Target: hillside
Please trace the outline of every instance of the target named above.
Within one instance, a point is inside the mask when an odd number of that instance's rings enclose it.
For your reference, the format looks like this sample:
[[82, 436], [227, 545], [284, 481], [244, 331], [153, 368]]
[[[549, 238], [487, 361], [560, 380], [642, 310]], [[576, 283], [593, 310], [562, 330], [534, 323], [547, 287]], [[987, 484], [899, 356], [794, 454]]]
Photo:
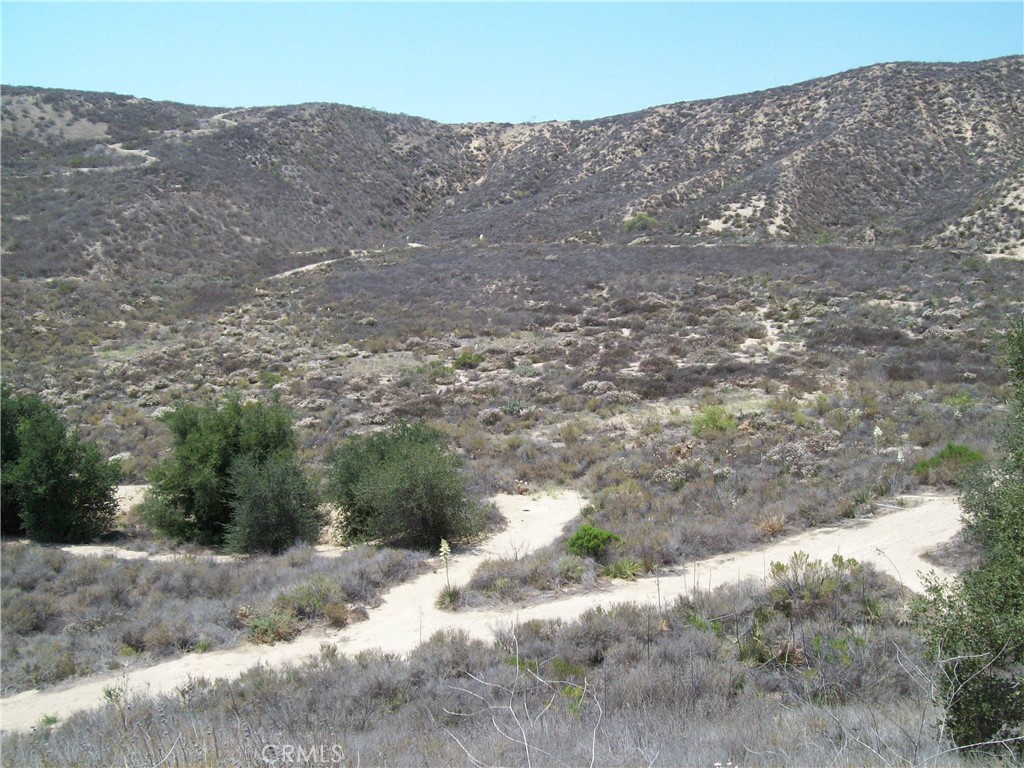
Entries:
[[[381, 427], [424, 420], [453, 448], [474, 501], [499, 496], [507, 527], [490, 542], [453, 540], [454, 561], [378, 546], [348, 547], [338, 526], [323, 529], [320, 546], [240, 559], [158, 537], [150, 501], [124, 512], [92, 553], [3, 540], [3, 707], [26, 706], [1, 738], [7, 765], [53, 765], [266, 762], [270, 742], [322, 743], [344, 733], [347, 762], [451, 764], [455, 742], [474, 764], [534, 764], [543, 752], [571, 764], [988, 765], [955, 752], [938, 728], [940, 676], [908, 608], [926, 562], [952, 573], [982, 555], [952, 535], [963, 457], [994, 456], [1015, 390], [1002, 357], [1004, 329], [1024, 312], [1024, 56], [970, 64], [887, 64], [750, 95], [671, 105], [588, 122], [454, 125], [325, 103], [249, 110], [195, 107], [107, 94], [2, 88], [2, 382], [54, 405], [68, 426], [122, 464], [127, 483], [147, 483], [174, 445], [166, 415], [181, 406], [276, 400], [294, 415], [297, 461], [313, 483], [327, 488], [336, 449]], [[586, 558], [568, 544], [581, 521], [613, 534], [615, 545]], [[530, 717], [541, 753], [521, 741], [493, 738], [517, 706]], [[299, 668], [247, 667], [258, 658], [282, 660], [321, 647]], [[136, 692], [158, 678], [174, 693], [160, 700]], [[399, 641], [409, 657], [355, 651]], [[443, 584], [459, 598], [428, 609]], [[313, 600], [336, 607], [333, 618], [306, 610]], [[103, 702], [101, 710], [71, 720], [70, 711]], [[288, 632], [249, 633], [271, 621]], [[488, 620], [514, 614], [514, 630]]]
[[[981, 265], [978, 254], [1021, 252], [1024, 57], [972, 64], [880, 65], [786, 88], [575, 123], [442, 125], [428, 120], [328, 104], [237, 110], [185, 106], [114, 95], [4, 87], [2, 111], [3, 372], [6, 381], [43, 395], [112, 450], [139, 457], [131, 471], [140, 479], [163, 444], [148, 439], [155, 415], [181, 397], [211, 397], [226, 391], [279, 392], [311, 424], [369, 424], [420, 416], [461, 418], [467, 398], [486, 410], [527, 390], [521, 376], [479, 373], [494, 392], [461, 393], [418, 370], [425, 360], [478, 344], [512, 367], [531, 361], [550, 379], [564, 365], [564, 381], [542, 387], [554, 399], [586, 382], [646, 400], [759, 377], [792, 382], [811, 379], [804, 356], [832, 348], [836, 363], [809, 363], [842, 378], [861, 353], [908, 376], [953, 380], [957, 364], [993, 365], [984, 332], [1017, 306], [1016, 261]], [[849, 296], [854, 317], [789, 318], [789, 312], [821, 312], [833, 297]], [[767, 347], [769, 368], [743, 348], [749, 336]], [[931, 340], [954, 341], [960, 346], [929, 359]], [[788, 346], [775, 339], [773, 320], [787, 319]], [[328, 440], [311, 429], [309, 450], [319, 457]], [[973, 302], [969, 322], [953, 299]], [[318, 262], [326, 266], [269, 279]], [[801, 297], [803, 310], [782, 306]], [[934, 312], [958, 312], [959, 323]]]
[[431, 234], [484, 232], [488, 237], [550, 240], [571, 234], [595, 242], [617, 238], [626, 216], [645, 211], [663, 223], [658, 240], [833, 242], [921, 245], [980, 208], [995, 204], [1005, 215], [998, 221], [986, 221], [972, 244], [985, 249], [1010, 227], [1018, 250], [1021, 236], [1021, 207], [1008, 200], [1000, 184], [1020, 188], [1019, 168], [1024, 148], [1024, 109], [1015, 95], [1024, 85], [1022, 59], [1005, 59], [976, 65], [881, 65], [799, 85], [742, 96], [666, 106], [592, 122], [509, 127], [494, 139], [488, 171], [470, 192], [454, 201], [455, 212], [439, 217]]
[[680, 103], [587, 122], [445, 125], [422, 119], [329, 104], [224, 111], [104, 94], [3, 87], [3, 272], [6, 277], [141, 273], [151, 280], [269, 273], [341, 250], [414, 240], [435, 243], [482, 236], [490, 242], [623, 242], [625, 218], [643, 211], [659, 223], [647, 236], [659, 242], [824, 242], [1020, 251], [1021, 237], [1020, 171], [1024, 150], [1024, 59], [1015, 57], [970, 64], [886, 64], [788, 87], [708, 101]]

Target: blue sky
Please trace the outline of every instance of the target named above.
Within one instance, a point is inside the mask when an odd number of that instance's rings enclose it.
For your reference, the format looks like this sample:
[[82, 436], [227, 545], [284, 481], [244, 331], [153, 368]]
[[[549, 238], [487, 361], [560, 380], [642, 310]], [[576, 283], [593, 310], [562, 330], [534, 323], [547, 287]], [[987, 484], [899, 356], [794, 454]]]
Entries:
[[3, 83], [105, 91], [212, 106], [235, 107], [330, 101], [428, 117], [446, 122], [581, 119], [617, 114], [665, 103], [729, 95], [793, 83], [885, 61], [970, 61], [1024, 53], [1024, 2], [1005, 3], [534, 3], [20, 3], [2, 2]]

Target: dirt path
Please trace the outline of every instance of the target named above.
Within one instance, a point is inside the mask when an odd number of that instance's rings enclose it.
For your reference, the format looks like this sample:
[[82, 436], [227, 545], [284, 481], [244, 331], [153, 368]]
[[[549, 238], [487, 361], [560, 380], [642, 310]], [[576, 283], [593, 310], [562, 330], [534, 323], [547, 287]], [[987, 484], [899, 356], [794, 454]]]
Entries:
[[[616, 581], [606, 588], [518, 608], [450, 613], [437, 610], [433, 604], [447, 577], [442, 569], [389, 590], [382, 605], [371, 611], [369, 619], [339, 631], [306, 633], [290, 643], [267, 646], [247, 646], [201, 654], [192, 654], [122, 676], [103, 676], [40, 692], [31, 690], [0, 700], [0, 727], [7, 731], [26, 730], [36, 725], [45, 714], [66, 715], [76, 711], [102, 705], [104, 688], [121, 685], [132, 691], [167, 693], [188, 682], [190, 677], [233, 677], [258, 663], [280, 665], [317, 653], [322, 643], [331, 642], [347, 653], [372, 648], [405, 654], [441, 628], [458, 628], [487, 641], [496, 628], [533, 618], [570, 618], [596, 606], [629, 601], [666, 604], [691, 590], [696, 582], [702, 589], [765, 575], [772, 561], [786, 561], [795, 550], [805, 551], [814, 559], [828, 559], [835, 553], [871, 562], [902, 581], [909, 590], [922, 590], [920, 574], [934, 569], [921, 558], [926, 551], [952, 537], [959, 528], [960, 509], [953, 496], [907, 497], [908, 507], [888, 510], [874, 518], [806, 532], [762, 548], [723, 555], [688, 565], [673, 574], [630, 582]], [[465, 584], [476, 567], [486, 558], [526, 553], [552, 542], [580, 511], [581, 501], [573, 491], [542, 497], [502, 496], [495, 499], [509, 523], [506, 529], [475, 550], [457, 554], [450, 564], [449, 574], [452, 584]]]
[[335, 263], [339, 259], [330, 259], [287, 270], [283, 272], [270, 276], [265, 279], [272, 280], [279, 280], [297, 274], [306, 272]]
[[[182, 559], [201, 559], [205, 561], [217, 563], [229, 563], [238, 560], [237, 556], [226, 554], [218, 554], [215, 550], [153, 553], [145, 550], [131, 549], [114, 545], [76, 545], [59, 546], [62, 551], [78, 556], [114, 557], [127, 560], [172, 561]], [[121, 514], [124, 515], [141, 502], [149, 489], [150, 485], [120, 485], [117, 491], [117, 499]], [[325, 557], [338, 557], [350, 547], [325, 544], [319, 544], [314, 547], [318, 555]]]

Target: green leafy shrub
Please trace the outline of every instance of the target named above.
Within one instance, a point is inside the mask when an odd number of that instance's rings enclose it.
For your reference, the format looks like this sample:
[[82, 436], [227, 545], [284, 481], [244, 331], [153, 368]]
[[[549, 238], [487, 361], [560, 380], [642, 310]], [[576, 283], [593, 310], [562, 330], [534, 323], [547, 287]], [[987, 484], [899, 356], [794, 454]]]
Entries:
[[955, 485], [965, 468], [982, 462], [986, 459], [983, 454], [976, 450], [960, 444], [948, 443], [939, 453], [927, 459], [919, 461], [915, 466], [915, 473], [921, 483]]
[[443, 433], [422, 423], [413, 424], [401, 423], [389, 429], [370, 435], [351, 438], [336, 451], [331, 462], [330, 493], [332, 500], [345, 511], [340, 523], [344, 536], [352, 541], [380, 540], [407, 545], [433, 547], [440, 539], [453, 540], [463, 539], [479, 531], [480, 518], [467, 496], [460, 459], [451, 452]]
[[291, 453], [283, 452], [260, 462], [250, 455], [240, 457], [233, 462], [230, 474], [231, 519], [226, 531], [224, 542], [227, 550], [237, 553], [267, 552], [273, 554], [280, 553], [297, 542], [316, 543], [324, 520], [318, 508], [317, 495]]
[[943, 399], [943, 404], [954, 408], [958, 413], [962, 414], [977, 406], [978, 402], [976, 398], [969, 392], [962, 392], [949, 396]]
[[628, 233], [636, 233], [650, 230], [657, 226], [657, 220], [652, 216], [644, 212], [640, 212], [624, 220], [623, 225], [624, 231]]
[[69, 432], [54, 409], [35, 396], [19, 396], [3, 386], [0, 404], [0, 422], [2, 426], [2, 516], [4, 533], [24, 533], [35, 541], [76, 543], [90, 541], [109, 530], [117, 511], [116, 490], [121, 477], [120, 463], [104, 461], [96, 446], [82, 441], [76, 431]]
[[736, 419], [727, 412], [722, 406], [710, 405], [701, 408], [700, 412], [695, 417], [693, 421], [693, 432], [697, 437], [707, 432], [721, 433], [734, 429], [737, 425]]
[[961, 498], [965, 536], [982, 547], [982, 566], [965, 572], [951, 585], [936, 581], [928, 586], [927, 596], [916, 603], [917, 614], [941, 673], [937, 675], [939, 704], [944, 706], [944, 728], [959, 747], [983, 748], [998, 741], [1000, 750], [1024, 755], [1024, 602], [1024, 318], [1019, 319], [1007, 335], [1007, 360], [1015, 395], [1014, 410], [1008, 429], [1000, 439], [1000, 453], [992, 463], [964, 480]]
[[478, 367], [483, 361], [483, 356], [475, 352], [465, 351], [458, 356], [453, 360], [452, 365], [455, 369], [472, 369]]
[[622, 541], [619, 536], [611, 532], [585, 523], [572, 536], [567, 543], [568, 551], [572, 554], [582, 557], [589, 557], [599, 560], [604, 556], [609, 546]]
[[14, 472], [21, 454], [18, 430], [20, 424], [45, 411], [49, 407], [37, 396], [16, 396], [9, 386], [5, 384], [0, 389], [0, 462], [3, 466], [0, 475], [0, 529], [4, 535], [20, 535], [25, 533], [22, 518], [22, 504], [18, 496], [17, 487], [14, 482]]
[[[161, 418], [171, 430], [174, 443], [173, 455], [155, 468], [151, 474], [152, 493], [159, 501], [143, 510], [150, 514], [143, 519], [159, 531], [172, 538], [216, 545], [222, 544], [231, 525], [233, 509], [237, 502], [232, 476], [233, 466], [241, 459], [258, 466], [264, 466], [272, 456], [293, 456], [296, 442], [290, 411], [276, 401], [269, 404], [254, 402], [243, 404], [234, 397], [221, 407], [214, 404], [204, 406], [182, 405]], [[247, 488], [257, 497], [259, 490], [254, 482], [248, 482]], [[276, 470], [279, 474], [287, 474], [281, 465]]]
[[447, 365], [441, 360], [434, 360], [416, 369], [417, 373], [422, 376], [431, 384], [448, 384], [453, 383], [456, 379], [455, 369]]

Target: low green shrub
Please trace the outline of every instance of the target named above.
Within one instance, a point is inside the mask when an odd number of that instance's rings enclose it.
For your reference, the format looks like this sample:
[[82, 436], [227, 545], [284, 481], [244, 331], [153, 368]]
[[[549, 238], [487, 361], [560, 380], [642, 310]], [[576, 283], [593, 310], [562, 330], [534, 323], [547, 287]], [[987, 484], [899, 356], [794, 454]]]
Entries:
[[465, 351], [453, 360], [452, 365], [455, 369], [473, 369], [479, 366], [483, 361], [484, 357], [475, 352]]
[[978, 403], [977, 399], [969, 392], [960, 392], [943, 398], [943, 404], [951, 407], [961, 414], [975, 407]]
[[243, 620], [246, 630], [247, 639], [254, 644], [271, 644], [281, 641], [289, 641], [299, 634], [301, 628], [298, 620], [293, 613], [284, 611], [272, 611], [274, 612], [246, 616]]
[[623, 225], [624, 231], [628, 233], [635, 233], [648, 231], [656, 227], [658, 222], [654, 217], [644, 212], [640, 212], [624, 220]]
[[627, 557], [616, 561], [604, 568], [604, 575], [610, 578], [626, 580], [634, 580], [644, 573], [644, 565], [638, 560], [631, 557]]
[[619, 536], [611, 532], [585, 523], [578, 529], [568, 541], [567, 546], [570, 553], [582, 557], [591, 557], [598, 561], [604, 556], [609, 546], [623, 540]]
[[958, 485], [958, 479], [965, 468], [985, 461], [985, 456], [980, 452], [967, 446], [952, 443], [948, 443], [940, 452], [929, 458], [919, 461], [915, 466], [915, 473], [919, 481], [923, 483], [938, 485]]
[[456, 380], [455, 369], [447, 365], [442, 360], [435, 360], [419, 367], [416, 371], [417, 375], [422, 376], [425, 380], [431, 384], [448, 384], [452, 383]]
[[736, 419], [721, 406], [715, 405], [709, 405], [702, 408], [693, 421], [693, 432], [698, 437], [707, 432], [726, 432], [733, 429], [738, 425]]

